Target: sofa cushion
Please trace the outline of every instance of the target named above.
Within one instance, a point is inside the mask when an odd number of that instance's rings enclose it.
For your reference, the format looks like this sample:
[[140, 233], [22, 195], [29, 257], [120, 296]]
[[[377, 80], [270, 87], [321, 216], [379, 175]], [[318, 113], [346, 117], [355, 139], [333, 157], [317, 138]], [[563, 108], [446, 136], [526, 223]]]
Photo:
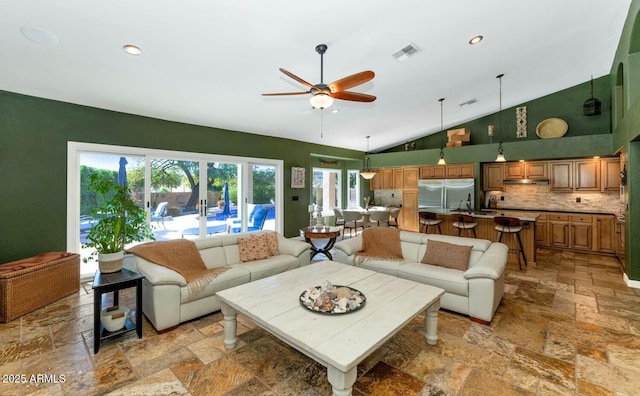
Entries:
[[427, 244], [426, 252], [420, 263], [435, 265], [464, 271], [468, 269], [470, 253], [471, 253], [472, 246], [460, 245], [434, 240], [430, 240]]
[[269, 256], [267, 241], [265, 235], [252, 235], [242, 238], [238, 238], [238, 246], [240, 257], [240, 261], [246, 262], [264, 259]]
[[285, 255], [276, 256], [270, 257], [266, 259], [253, 261], [244, 263], [240, 263], [231, 265], [233, 268], [240, 267], [247, 269], [250, 274], [250, 280], [253, 281], [294, 269], [299, 267], [299, 263], [296, 257]]
[[467, 297], [469, 294], [469, 284], [462, 271], [428, 264], [418, 263], [407, 263], [402, 265], [398, 269], [398, 277], [437, 287], [444, 289], [447, 293], [451, 293]]

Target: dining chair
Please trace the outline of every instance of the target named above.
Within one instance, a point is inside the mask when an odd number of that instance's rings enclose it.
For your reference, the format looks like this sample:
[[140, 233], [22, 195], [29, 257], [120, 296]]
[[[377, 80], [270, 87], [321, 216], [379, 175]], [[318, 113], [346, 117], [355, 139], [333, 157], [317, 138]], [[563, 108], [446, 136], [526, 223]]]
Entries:
[[362, 218], [362, 214], [357, 211], [343, 211], [344, 221], [344, 231], [342, 237], [343, 240], [347, 229], [349, 230], [350, 238], [352, 235], [352, 230], [356, 230], [355, 231], [357, 237], [358, 228], [364, 229]]
[[334, 210], [335, 220], [335, 225], [338, 226], [344, 226], [345, 220], [341, 209], [336, 207], [336, 208], [332, 209]]
[[398, 228], [399, 226], [399, 217], [401, 209], [400, 208], [396, 208], [390, 211], [389, 227], [394, 227]]
[[390, 212], [386, 210], [377, 210], [375, 211], [371, 211], [370, 217], [370, 221], [368, 225], [369, 227], [374, 226], [390, 227]]

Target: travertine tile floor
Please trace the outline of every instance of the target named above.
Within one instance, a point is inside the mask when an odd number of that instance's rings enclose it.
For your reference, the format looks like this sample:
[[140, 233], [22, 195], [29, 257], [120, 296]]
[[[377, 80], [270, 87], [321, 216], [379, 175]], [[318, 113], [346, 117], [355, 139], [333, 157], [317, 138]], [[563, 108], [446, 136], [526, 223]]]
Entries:
[[[640, 291], [627, 288], [622, 279], [617, 260], [610, 257], [540, 249], [537, 263], [522, 271], [515, 266], [508, 266], [506, 294], [490, 327], [473, 323], [466, 317], [448, 312], [439, 314], [439, 343], [435, 346], [425, 345], [423, 317], [418, 317], [359, 366], [359, 375], [354, 387], [355, 395], [640, 395]], [[241, 318], [239, 325], [240, 340], [237, 348], [230, 352], [224, 350], [220, 312], [182, 325], [170, 332], [158, 335], [145, 318], [143, 339], [138, 339], [133, 332], [103, 344], [98, 355], [93, 354], [91, 284], [83, 284], [80, 292], [7, 324], [0, 324], [0, 395], [233, 395], [327, 395], [331, 393], [324, 368]], [[26, 383], [16, 383], [14, 375], [25, 375]], [[122, 298], [133, 306], [133, 292]]]

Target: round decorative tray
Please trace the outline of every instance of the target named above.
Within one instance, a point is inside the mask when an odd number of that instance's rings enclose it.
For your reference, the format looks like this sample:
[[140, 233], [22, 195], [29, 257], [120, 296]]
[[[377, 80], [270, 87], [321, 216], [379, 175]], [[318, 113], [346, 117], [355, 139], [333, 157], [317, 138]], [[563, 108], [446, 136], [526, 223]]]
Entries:
[[546, 139], [553, 138], [557, 138], [561, 137], [565, 135], [568, 129], [568, 124], [563, 120], [559, 118], [549, 118], [539, 123], [536, 129], [536, 133], [539, 138]]
[[359, 310], [365, 305], [366, 299], [365, 295], [356, 289], [347, 286], [333, 285], [329, 282], [325, 282], [322, 286], [318, 286], [312, 287], [302, 292], [299, 298], [300, 304], [309, 311], [320, 314], [333, 315], [347, 314]]

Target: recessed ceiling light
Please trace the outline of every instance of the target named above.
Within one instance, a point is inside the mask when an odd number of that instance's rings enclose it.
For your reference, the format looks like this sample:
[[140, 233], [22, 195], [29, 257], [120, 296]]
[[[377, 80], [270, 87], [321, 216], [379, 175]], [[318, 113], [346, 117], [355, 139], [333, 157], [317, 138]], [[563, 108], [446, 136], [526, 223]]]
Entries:
[[123, 45], [123, 50], [128, 54], [136, 56], [142, 54], [142, 50], [138, 47], [134, 45], [125, 45], [124, 47]]
[[335, 108], [331, 110], [332, 113], [336, 113], [340, 112], [340, 109], [336, 108]]
[[478, 35], [473, 37], [469, 40], [469, 44], [472, 45], [477, 44], [483, 40], [483, 36], [482, 35]]
[[35, 43], [51, 47], [58, 45], [58, 38], [51, 33], [43, 29], [35, 27], [30, 27], [24, 26], [20, 28], [21, 34], [26, 38]]

